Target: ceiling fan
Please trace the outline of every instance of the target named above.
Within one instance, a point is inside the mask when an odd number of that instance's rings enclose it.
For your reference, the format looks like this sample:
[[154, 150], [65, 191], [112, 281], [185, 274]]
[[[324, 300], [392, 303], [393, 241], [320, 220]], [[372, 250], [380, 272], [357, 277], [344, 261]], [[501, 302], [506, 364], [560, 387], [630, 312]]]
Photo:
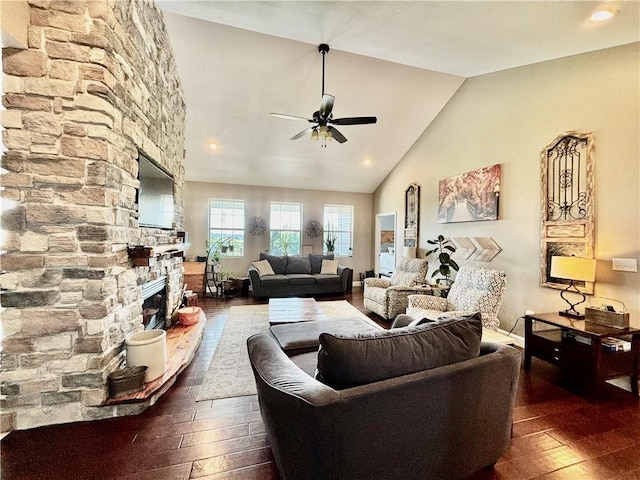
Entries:
[[328, 44], [320, 44], [317, 49], [322, 55], [322, 100], [318, 111], [314, 112], [311, 119], [303, 117], [277, 113], [270, 113], [271, 116], [287, 119], [306, 121], [314, 125], [289, 138], [292, 140], [296, 140], [310, 133], [311, 139], [316, 140], [323, 139], [323, 146], [326, 146], [325, 141], [334, 139], [340, 143], [346, 142], [347, 138], [339, 131], [333, 125], [352, 125], [373, 124], [377, 122], [376, 116], [357, 117], [333, 118], [332, 110], [334, 105], [335, 97], [324, 92], [325, 62], [325, 56], [329, 49]]

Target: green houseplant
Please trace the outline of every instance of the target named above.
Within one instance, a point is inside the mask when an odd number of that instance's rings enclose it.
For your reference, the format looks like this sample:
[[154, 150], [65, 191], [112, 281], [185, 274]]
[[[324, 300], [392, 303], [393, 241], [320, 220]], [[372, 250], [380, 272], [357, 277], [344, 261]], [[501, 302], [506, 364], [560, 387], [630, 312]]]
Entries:
[[435, 247], [427, 251], [425, 255], [427, 257], [437, 253], [437, 257], [440, 264], [436, 270], [432, 273], [432, 277], [439, 275], [445, 278], [440, 278], [436, 279], [436, 283], [440, 284], [440, 280], [444, 280], [445, 285], [449, 286], [453, 282], [450, 278], [452, 270], [456, 271], [460, 270], [458, 264], [451, 258], [451, 254], [455, 252], [456, 248], [450, 240], [441, 235], [436, 238], [426, 242]]
[[328, 254], [329, 253], [333, 253], [335, 250], [336, 243], [337, 239], [337, 235], [331, 228], [327, 228], [325, 235], [324, 243], [327, 249]]

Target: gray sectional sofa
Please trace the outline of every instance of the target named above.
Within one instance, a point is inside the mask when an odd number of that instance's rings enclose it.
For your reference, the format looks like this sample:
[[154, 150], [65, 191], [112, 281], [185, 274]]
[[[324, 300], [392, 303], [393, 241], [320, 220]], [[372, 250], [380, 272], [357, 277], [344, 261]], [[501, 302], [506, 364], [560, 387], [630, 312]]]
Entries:
[[384, 330], [337, 335], [335, 323], [327, 323], [329, 333], [319, 334], [319, 349], [305, 353], [285, 352], [274, 336], [259, 334], [248, 338], [247, 345], [256, 383], [261, 413], [274, 458], [283, 479], [329, 480], [334, 479], [382, 479], [387, 480], [462, 479], [485, 467], [491, 467], [506, 451], [510, 442], [515, 400], [520, 367], [520, 352], [511, 346], [481, 342], [481, 323], [479, 315], [471, 318]]
[[322, 274], [322, 260], [334, 260], [333, 255], [283, 256], [277, 256], [260, 253], [260, 261], [267, 260], [271, 266], [274, 274], [261, 275], [259, 270], [252, 262], [248, 271], [254, 297], [257, 299], [275, 297], [282, 297], [327, 294], [343, 294], [351, 290], [353, 276], [352, 269], [339, 264], [335, 273], [327, 274]]

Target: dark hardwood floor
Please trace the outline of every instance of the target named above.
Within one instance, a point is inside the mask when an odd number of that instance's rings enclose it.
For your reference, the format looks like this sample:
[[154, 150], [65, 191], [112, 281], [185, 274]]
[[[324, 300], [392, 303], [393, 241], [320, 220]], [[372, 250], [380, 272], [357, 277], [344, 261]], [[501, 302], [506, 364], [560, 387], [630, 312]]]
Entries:
[[[207, 315], [208, 321], [203, 342], [194, 361], [182, 374], [172, 389], [155, 405], [140, 415], [101, 421], [62, 425], [13, 432], [1, 441], [1, 479], [6, 480], [70, 479], [171, 480], [194, 478], [211, 479], [279, 479], [265, 436], [255, 396], [196, 402], [195, 398], [222, 330], [229, 306], [256, 303], [250, 298], [235, 298], [224, 301], [209, 299], [200, 303]], [[534, 359], [531, 373], [521, 373], [511, 447], [494, 469], [478, 472], [472, 479], [614, 479], [621, 480], [640, 479], [640, 401], [628, 393], [612, 388], [604, 402], [592, 404], [558, 386], [559, 378], [556, 368]], [[362, 310], [362, 293], [356, 291], [345, 298]]]

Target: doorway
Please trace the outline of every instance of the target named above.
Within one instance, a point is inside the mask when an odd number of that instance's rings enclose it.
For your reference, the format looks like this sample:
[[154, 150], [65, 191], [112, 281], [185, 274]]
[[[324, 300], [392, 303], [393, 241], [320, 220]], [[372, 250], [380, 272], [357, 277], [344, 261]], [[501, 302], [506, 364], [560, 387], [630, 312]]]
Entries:
[[378, 274], [384, 276], [391, 276], [395, 270], [396, 256], [396, 212], [384, 213], [376, 214], [375, 231], [375, 251], [376, 255], [375, 268]]

